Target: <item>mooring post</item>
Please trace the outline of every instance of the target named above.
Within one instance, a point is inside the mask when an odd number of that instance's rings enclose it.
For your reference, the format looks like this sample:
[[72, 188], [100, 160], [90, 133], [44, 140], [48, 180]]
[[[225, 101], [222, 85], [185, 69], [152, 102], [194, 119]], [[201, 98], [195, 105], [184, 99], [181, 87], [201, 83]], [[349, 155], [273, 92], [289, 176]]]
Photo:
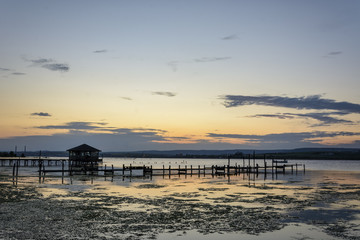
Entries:
[[303, 164], [303, 171], [305, 174], [305, 164]]
[[185, 175], [187, 175], [187, 165], [185, 165]]
[[41, 161], [39, 159], [39, 165], [38, 163], [39, 169], [39, 177], [41, 180], [41, 176], [42, 166]]
[[163, 177], [165, 174], [165, 166], [163, 164]]
[[191, 164], [191, 177], [193, 174], [193, 168]]
[[16, 172], [16, 179], [18, 177], [18, 173], [19, 169], [20, 161], [17, 161]]
[[283, 168], [283, 174], [285, 174], [286, 165], [284, 163]]
[[114, 175], [114, 167], [112, 163], [112, 175]]
[[169, 179], [171, 175], [171, 165], [169, 165]]
[[204, 171], [204, 177], [206, 173], [206, 169], [205, 164], [203, 169]]
[[255, 169], [255, 151], [253, 151], [253, 166]]
[[124, 176], [125, 170], [125, 164], [123, 164], [122, 173], [123, 177]]
[[64, 161], [60, 161], [62, 162], [62, 183], [63, 185], [64, 177]]
[[16, 165], [14, 163], [13, 168], [13, 182], [15, 179], [15, 171]]

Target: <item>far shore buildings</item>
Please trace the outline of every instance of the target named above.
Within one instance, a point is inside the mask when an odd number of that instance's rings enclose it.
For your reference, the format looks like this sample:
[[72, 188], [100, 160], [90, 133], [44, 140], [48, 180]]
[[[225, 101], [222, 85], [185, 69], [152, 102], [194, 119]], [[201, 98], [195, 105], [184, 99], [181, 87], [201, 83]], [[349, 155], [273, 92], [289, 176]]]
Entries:
[[101, 150], [95, 148], [86, 144], [83, 144], [76, 147], [67, 150], [69, 153], [69, 162], [73, 165], [92, 165], [102, 161], [103, 160], [99, 158]]

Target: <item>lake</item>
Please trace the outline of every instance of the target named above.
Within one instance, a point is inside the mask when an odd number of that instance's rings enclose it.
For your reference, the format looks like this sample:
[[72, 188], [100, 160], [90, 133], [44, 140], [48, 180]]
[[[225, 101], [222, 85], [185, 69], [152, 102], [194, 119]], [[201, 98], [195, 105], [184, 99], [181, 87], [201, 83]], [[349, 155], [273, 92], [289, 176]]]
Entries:
[[[75, 175], [71, 177], [65, 176], [64, 180], [57, 174], [47, 176], [39, 182], [35, 168], [20, 168], [17, 184], [12, 181], [12, 167], [0, 167], [0, 226], [0, 239], [180, 239], [343, 239], [360, 239], [360, 161], [292, 160], [288, 163], [306, 164], [306, 171], [282, 174], [242, 174], [228, 176], [176, 175], [170, 176], [136, 177]], [[153, 165], [153, 167], [172, 166], [227, 165], [227, 159], [165, 159], [159, 158], [145, 159], [105, 158], [103, 164], [117, 168], [127, 165]], [[231, 159], [231, 165], [242, 165], [244, 161]], [[256, 164], [263, 165], [263, 160], [257, 160]]]

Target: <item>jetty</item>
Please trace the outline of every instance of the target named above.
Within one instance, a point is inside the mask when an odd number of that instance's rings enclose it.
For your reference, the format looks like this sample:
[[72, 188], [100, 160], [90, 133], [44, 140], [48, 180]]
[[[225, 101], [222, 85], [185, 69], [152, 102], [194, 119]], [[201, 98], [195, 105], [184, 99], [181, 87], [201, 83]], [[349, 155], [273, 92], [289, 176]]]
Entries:
[[175, 175], [180, 176], [204, 176], [208, 175], [215, 176], [250, 175], [251, 174], [255, 175], [264, 174], [264, 179], [268, 175], [276, 176], [278, 174], [296, 174], [299, 172], [305, 172], [305, 165], [296, 163], [286, 163], [283, 161], [279, 161], [272, 159], [264, 159], [262, 165], [259, 165], [259, 160], [255, 161], [255, 159], [242, 160], [242, 165], [238, 158], [236, 163], [231, 166], [229, 157], [227, 165], [213, 165], [209, 166], [203, 165], [164, 165], [160, 166], [146, 165], [127, 165], [123, 164], [122, 167], [116, 167], [98, 162], [90, 162], [82, 165], [74, 164], [70, 159], [60, 159], [40, 158], [0, 158], [0, 167], [12, 167], [12, 173], [14, 182], [19, 176], [19, 168], [35, 168], [33, 172], [38, 173], [39, 181], [47, 176], [61, 176], [63, 180], [65, 176], [82, 175], [88, 175], [100, 177], [113, 177], [120, 176], [124, 178], [140, 177], [167, 176], [170, 178]]

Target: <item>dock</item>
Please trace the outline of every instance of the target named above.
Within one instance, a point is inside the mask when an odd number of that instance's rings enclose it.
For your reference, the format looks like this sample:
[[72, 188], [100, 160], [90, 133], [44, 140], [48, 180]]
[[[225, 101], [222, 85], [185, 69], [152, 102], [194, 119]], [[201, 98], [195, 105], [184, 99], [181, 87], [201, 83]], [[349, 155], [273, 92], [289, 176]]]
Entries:
[[203, 165], [179, 165], [175, 166], [167, 165], [158, 166], [146, 165], [127, 165], [123, 164], [122, 167], [107, 166], [97, 162], [90, 162], [87, 164], [79, 166], [75, 166], [70, 163], [68, 159], [33, 158], [0, 158], [0, 167], [12, 167], [13, 179], [17, 181], [19, 168], [35, 168], [40, 180], [46, 176], [59, 175], [64, 179], [65, 175], [69, 176], [78, 175], [90, 175], [108, 177], [122, 176], [123, 178], [128, 177], [139, 177], [166, 176], [170, 177], [175, 175], [180, 176], [205, 176], [209, 175], [214, 176], [225, 176], [238, 175], [242, 174], [247, 175], [253, 174], [254, 175], [264, 174], [265, 179], [269, 173], [273, 176], [279, 174], [296, 174], [300, 171], [305, 172], [305, 164], [289, 163], [286, 161], [278, 161], [273, 159], [263, 160], [263, 165], [261, 166], [253, 159], [252, 161], [243, 159], [242, 164], [235, 163], [231, 166], [229, 158], [228, 165], [213, 165], [209, 166]]

